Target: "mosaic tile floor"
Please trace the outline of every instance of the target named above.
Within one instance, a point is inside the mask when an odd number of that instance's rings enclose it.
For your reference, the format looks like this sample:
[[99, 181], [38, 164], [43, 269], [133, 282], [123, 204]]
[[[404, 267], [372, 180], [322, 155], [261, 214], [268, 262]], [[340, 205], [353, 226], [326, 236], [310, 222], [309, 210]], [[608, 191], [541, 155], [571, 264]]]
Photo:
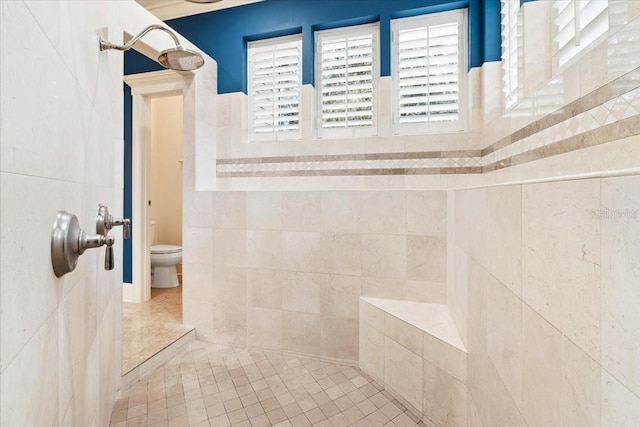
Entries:
[[122, 375], [127, 373], [187, 333], [190, 329], [182, 326], [182, 285], [175, 288], [162, 289], [151, 288], [151, 300], [140, 304], [130, 303], [123, 303], [122, 358]]
[[357, 368], [300, 357], [271, 354], [194, 341], [185, 346], [181, 353], [159, 368], [149, 377], [131, 386], [116, 403], [111, 418], [111, 427], [151, 426], [158, 427], [224, 427], [229, 426], [264, 427], [268, 426], [289, 427], [320, 426], [324, 427], [369, 426], [425, 426], [418, 419], [374, 381]]

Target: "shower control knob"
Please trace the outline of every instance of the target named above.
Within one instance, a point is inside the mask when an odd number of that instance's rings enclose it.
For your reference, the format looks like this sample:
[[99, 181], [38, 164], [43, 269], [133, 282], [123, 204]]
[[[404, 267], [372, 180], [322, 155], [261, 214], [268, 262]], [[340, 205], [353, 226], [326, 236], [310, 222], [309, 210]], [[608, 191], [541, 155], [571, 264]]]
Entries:
[[98, 212], [96, 218], [96, 232], [105, 236], [106, 236], [113, 227], [122, 225], [124, 229], [124, 239], [130, 239], [130, 219], [115, 218], [110, 214], [107, 206], [99, 204], [98, 208]]

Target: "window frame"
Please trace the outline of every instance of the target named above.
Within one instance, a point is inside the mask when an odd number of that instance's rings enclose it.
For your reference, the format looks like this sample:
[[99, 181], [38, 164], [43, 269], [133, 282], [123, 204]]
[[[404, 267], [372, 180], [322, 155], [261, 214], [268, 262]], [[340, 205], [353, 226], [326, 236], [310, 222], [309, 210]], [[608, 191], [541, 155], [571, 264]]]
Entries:
[[[380, 22], [373, 23], [363, 24], [324, 30], [318, 30], [314, 32], [315, 44], [314, 48], [315, 58], [314, 70], [315, 74], [316, 92], [316, 102], [317, 138], [347, 138], [352, 137], [375, 136], [378, 132], [378, 88], [380, 76]], [[338, 128], [323, 128], [323, 113], [322, 108], [323, 104], [322, 89], [322, 41], [326, 39], [333, 39], [353, 36], [354, 35], [371, 34], [372, 38], [372, 122], [371, 126], [349, 126]]]
[[[391, 19], [391, 63], [392, 85], [392, 119], [393, 133], [398, 135], [447, 133], [452, 132], [469, 132], [470, 103], [468, 97], [468, 12], [466, 8], [462, 8], [448, 11], [421, 15], [405, 18]], [[400, 123], [400, 90], [399, 67], [399, 32], [402, 30], [440, 25], [457, 21], [458, 29], [458, 120], [449, 122]]]
[[[303, 107], [302, 95], [303, 61], [302, 33], [252, 41], [247, 41], [247, 66], [248, 124], [248, 141], [251, 142], [302, 140], [302, 123], [303, 119], [302, 115]], [[298, 60], [298, 103], [297, 107], [298, 119], [298, 126], [296, 130], [292, 130], [265, 132], [255, 132], [254, 124], [255, 120], [254, 109], [255, 100], [253, 95], [254, 81], [253, 58], [256, 50], [265, 52], [276, 46], [290, 45], [288, 44], [296, 45], [299, 53]]]
[[[522, 8], [520, 0], [501, 0], [501, 72], [504, 112], [515, 105], [522, 99], [524, 90], [523, 38], [524, 34]], [[505, 21], [505, 16], [509, 18]], [[515, 54], [515, 58], [511, 57]]]
[[[580, 29], [579, 17], [584, 15], [578, 14], [585, 8], [579, 9], [577, 0], [554, 0], [551, 5], [552, 11], [552, 42], [551, 53], [554, 75], [573, 64], [596, 46], [602, 41], [607, 38], [610, 30], [609, 13], [609, 2], [607, 1], [603, 11], [600, 12], [592, 22], [601, 14], [605, 14], [606, 28], [603, 32], [584, 44], [581, 40], [585, 29]], [[558, 22], [559, 16], [558, 12], [560, 3], [568, 3], [570, 8], [573, 8], [573, 18], [570, 22], [574, 30], [574, 35], [568, 39], [568, 42], [561, 48], [558, 40], [560, 34]], [[563, 60], [562, 53], [565, 47], [573, 43], [574, 48], [567, 48], [568, 52], [563, 53], [569, 57]], [[603, 0], [587, 0], [588, 3], [594, 2], [605, 3]], [[575, 45], [576, 38], [579, 44]]]

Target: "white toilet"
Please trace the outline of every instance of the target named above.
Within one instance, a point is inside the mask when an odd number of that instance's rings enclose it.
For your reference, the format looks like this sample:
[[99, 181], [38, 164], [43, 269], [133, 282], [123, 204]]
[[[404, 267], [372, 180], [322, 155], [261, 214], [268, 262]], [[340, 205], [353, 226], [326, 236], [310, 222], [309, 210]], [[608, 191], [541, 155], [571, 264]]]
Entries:
[[182, 247], [174, 245], [153, 245], [151, 248], [151, 287], [156, 288], [170, 288], [178, 286], [179, 282], [176, 269], [176, 265], [182, 262]]
[[179, 284], [176, 267], [177, 264], [182, 262], [182, 247], [174, 245], [152, 245], [155, 233], [155, 221], [150, 221], [148, 232], [148, 243], [150, 247], [151, 275], [151, 287], [156, 288], [168, 288], [177, 287]]

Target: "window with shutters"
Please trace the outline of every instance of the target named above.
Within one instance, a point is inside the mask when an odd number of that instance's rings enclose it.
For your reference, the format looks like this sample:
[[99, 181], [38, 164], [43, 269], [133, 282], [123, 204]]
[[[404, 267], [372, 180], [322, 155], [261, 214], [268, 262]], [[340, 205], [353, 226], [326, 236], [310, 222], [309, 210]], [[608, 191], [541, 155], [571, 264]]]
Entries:
[[377, 133], [376, 120], [376, 90], [379, 73], [378, 40], [379, 24], [368, 24], [357, 26], [316, 32], [316, 79], [318, 110], [318, 137], [336, 137], [374, 135]]
[[520, 7], [520, 0], [501, 0], [501, 29], [502, 51], [502, 76], [505, 107], [508, 108], [514, 105], [522, 96], [523, 84], [522, 73], [521, 69], [523, 60], [523, 45], [522, 41], [523, 33], [523, 29], [522, 22], [518, 20], [518, 14]]
[[250, 141], [293, 139], [301, 139], [300, 114], [301, 85], [302, 75], [302, 40], [301, 35], [295, 35], [252, 42], [248, 43], [247, 53], [248, 63], [248, 72], [249, 124]]
[[554, 13], [554, 55], [557, 61], [557, 65], [561, 67], [566, 64], [578, 54], [601, 39], [608, 31], [609, 26], [608, 17], [608, 0], [560, 0], [553, 3]]
[[467, 103], [466, 86], [467, 74], [466, 9], [394, 20], [392, 20], [392, 71], [394, 86], [394, 132], [398, 134], [463, 131], [467, 129]]

